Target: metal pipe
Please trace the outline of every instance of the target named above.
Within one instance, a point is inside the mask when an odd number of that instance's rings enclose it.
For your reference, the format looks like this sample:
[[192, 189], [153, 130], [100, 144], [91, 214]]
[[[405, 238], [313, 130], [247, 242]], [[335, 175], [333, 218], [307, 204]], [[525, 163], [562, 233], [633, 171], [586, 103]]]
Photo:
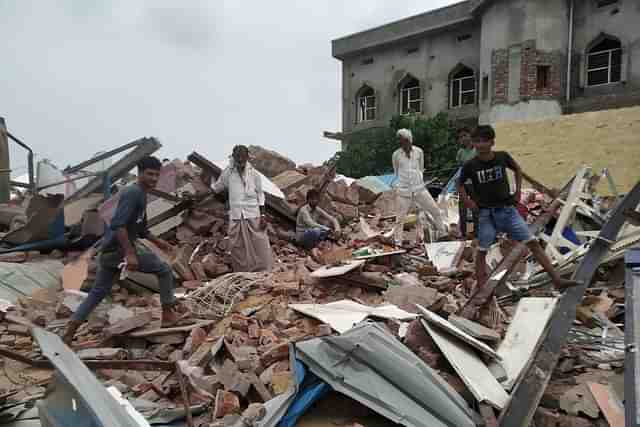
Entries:
[[140, 139], [124, 145], [115, 149], [98, 155], [90, 159], [72, 167], [67, 167], [63, 172], [70, 174], [81, 171], [83, 169], [100, 161], [104, 160], [129, 149], [134, 148], [144, 143], [144, 139]]
[[22, 147], [28, 152], [28, 167], [29, 183], [29, 187], [35, 194], [36, 190], [35, 185], [36, 187], [34, 172], [34, 155], [32, 150], [30, 147], [7, 131], [4, 131], [9, 138]]
[[571, 99], [571, 74], [572, 62], [573, 40], [573, 36], [574, 4], [574, 0], [569, 0], [570, 5], [569, 16], [568, 46], [567, 53], [567, 74], [566, 95], [566, 99], [567, 107]]

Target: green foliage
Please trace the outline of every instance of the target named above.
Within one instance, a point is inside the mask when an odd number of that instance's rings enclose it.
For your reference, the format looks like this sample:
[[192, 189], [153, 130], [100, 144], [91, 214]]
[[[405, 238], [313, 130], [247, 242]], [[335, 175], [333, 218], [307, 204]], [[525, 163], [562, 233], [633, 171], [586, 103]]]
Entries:
[[446, 179], [454, 172], [450, 170], [456, 166], [455, 159], [458, 147], [455, 141], [455, 133], [445, 113], [440, 113], [432, 118], [425, 118], [421, 116], [395, 116], [391, 121], [388, 127], [373, 128], [356, 132], [349, 136], [345, 149], [338, 154], [337, 172], [355, 178], [359, 178], [369, 175], [380, 175], [393, 173], [391, 161], [392, 154], [399, 146], [396, 136], [396, 130], [403, 128], [411, 129], [413, 136], [413, 144], [423, 149], [425, 154], [425, 167], [429, 176]]

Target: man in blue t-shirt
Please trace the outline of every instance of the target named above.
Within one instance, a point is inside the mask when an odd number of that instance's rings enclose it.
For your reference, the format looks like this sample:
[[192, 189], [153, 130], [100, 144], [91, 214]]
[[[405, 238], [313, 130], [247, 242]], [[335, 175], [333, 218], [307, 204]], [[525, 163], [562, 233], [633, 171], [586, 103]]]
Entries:
[[174, 292], [174, 282], [172, 269], [151, 252], [142, 248], [136, 248], [136, 240], [140, 238], [148, 239], [161, 249], [169, 252], [173, 249], [167, 242], [151, 235], [147, 228], [147, 192], [156, 187], [162, 165], [157, 158], [149, 156], [142, 159], [138, 164], [138, 177], [137, 182], [121, 190], [117, 208], [109, 226], [106, 230], [99, 253], [97, 270], [95, 282], [87, 297], [74, 313], [67, 327], [63, 339], [66, 344], [70, 345], [78, 328], [111, 290], [115, 279], [120, 273], [120, 265], [125, 262], [127, 270], [155, 274], [158, 278], [162, 308], [162, 327], [174, 326], [179, 319]]
[[[550, 276], [556, 289], [560, 290], [578, 284], [574, 281], [563, 279], [557, 272], [538, 241], [531, 233], [526, 223], [515, 207], [516, 203], [520, 199], [522, 180], [522, 172], [519, 166], [507, 152], [493, 151], [495, 140], [495, 132], [491, 126], [479, 126], [473, 134], [474, 146], [477, 152], [476, 157], [466, 162], [463, 166], [458, 184], [458, 190], [467, 207], [479, 210], [479, 229], [477, 234], [479, 245], [476, 261], [476, 272], [478, 287], [484, 286], [488, 277], [486, 269], [486, 254], [489, 248], [495, 241], [498, 232], [507, 233], [510, 239], [520, 242], [525, 242], [535, 258]], [[516, 178], [516, 193], [512, 195], [506, 169], [514, 170]], [[466, 191], [464, 183], [471, 181], [472, 191], [471, 197]]]

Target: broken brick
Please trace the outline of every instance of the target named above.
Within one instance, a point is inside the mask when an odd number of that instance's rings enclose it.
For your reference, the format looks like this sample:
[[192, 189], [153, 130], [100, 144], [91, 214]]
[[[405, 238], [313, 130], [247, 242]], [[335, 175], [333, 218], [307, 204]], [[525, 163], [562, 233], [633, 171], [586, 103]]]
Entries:
[[231, 323], [231, 327], [234, 329], [239, 330], [244, 332], [248, 332], [249, 328], [249, 319], [246, 318], [242, 316], [235, 314], [232, 316]]
[[185, 354], [189, 355], [196, 351], [205, 340], [207, 338], [207, 334], [205, 330], [199, 327], [193, 329], [190, 334], [186, 341], [183, 351]]
[[264, 353], [260, 359], [263, 366], [268, 366], [278, 361], [288, 359], [289, 357], [289, 342], [284, 342], [280, 344], [276, 344], [271, 347]]

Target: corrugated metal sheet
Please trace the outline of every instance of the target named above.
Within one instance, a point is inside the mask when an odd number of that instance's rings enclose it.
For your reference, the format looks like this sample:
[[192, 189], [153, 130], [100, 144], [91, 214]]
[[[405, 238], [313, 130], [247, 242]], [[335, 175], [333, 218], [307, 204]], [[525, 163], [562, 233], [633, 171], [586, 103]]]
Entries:
[[12, 302], [16, 302], [19, 297], [25, 296], [29, 296], [36, 290], [42, 288], [58, 288], [61, 284], [61, 277], [63, 265], [59, 260], [42, 260], [36, 262], [14, 263], [0, 262], [0, 298]]
[[333, 389], [350, 397], [396, 423], [410, 427], [471, 427], [476, 425], [473, 418], [473, 413], [464, 400], [434, 371], [406, 347], [377, 324], [363, 324], [342, 335], [315, 339], [297, 344], [297, 357], [306, 364], [313, 373], [333, 387]]

